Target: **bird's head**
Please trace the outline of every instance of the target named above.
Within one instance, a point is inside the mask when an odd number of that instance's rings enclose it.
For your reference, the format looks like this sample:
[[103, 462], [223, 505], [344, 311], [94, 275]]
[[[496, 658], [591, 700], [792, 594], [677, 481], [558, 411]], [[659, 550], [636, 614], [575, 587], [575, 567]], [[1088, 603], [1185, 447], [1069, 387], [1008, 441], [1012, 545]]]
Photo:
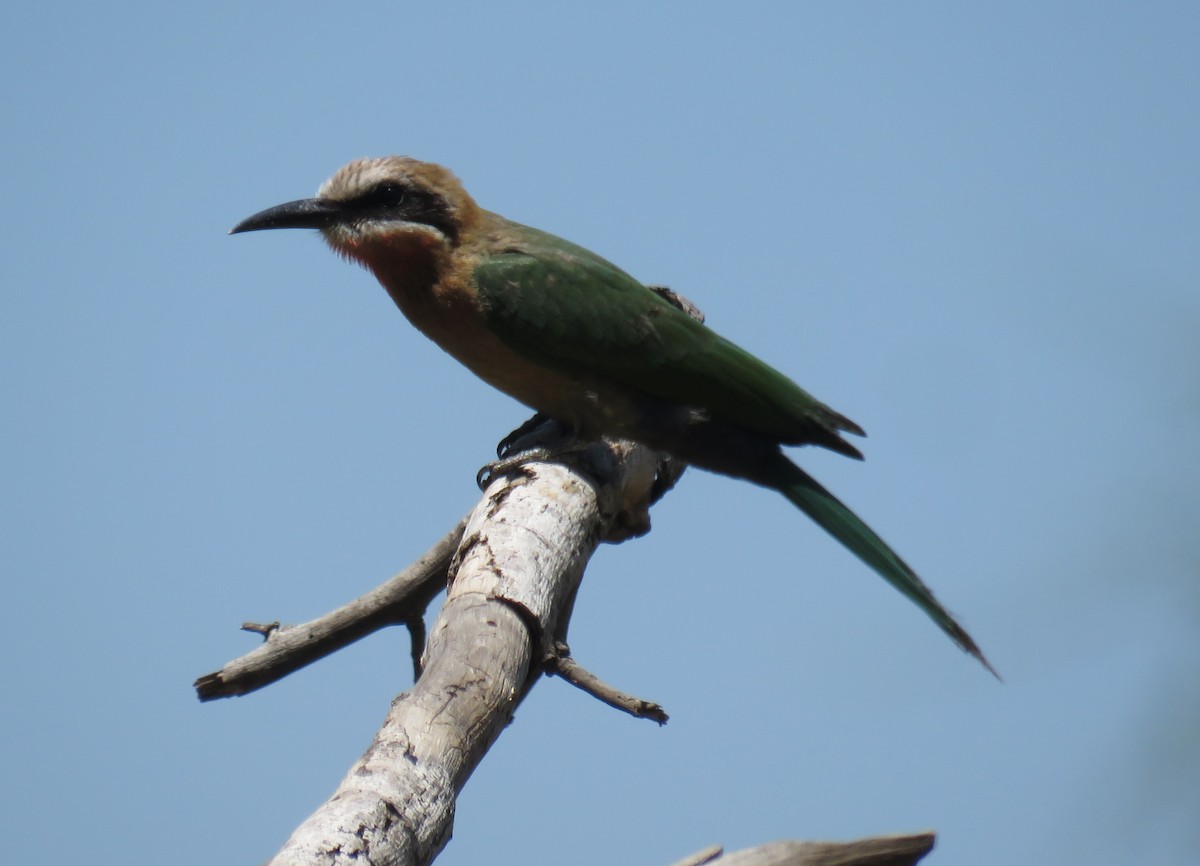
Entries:
[[342, 168], [321, 186], [315, 198], [293, 201], [264, 210], [240, 222], [230, 233], [282, 228], [318, 228], [335, 252], [368, 265], [387, 255], [425, 250], [452, 250], [479, 220], [482, 212], [449, 169], [407, 157], [395, 156], [355, 160]]

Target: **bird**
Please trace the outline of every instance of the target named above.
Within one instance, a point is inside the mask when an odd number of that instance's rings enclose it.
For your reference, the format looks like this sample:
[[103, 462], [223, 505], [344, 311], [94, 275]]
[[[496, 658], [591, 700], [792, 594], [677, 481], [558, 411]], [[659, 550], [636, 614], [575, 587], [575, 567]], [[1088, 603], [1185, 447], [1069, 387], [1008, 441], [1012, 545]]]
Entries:
[[620, 268], [591, 251], [549, 233], [507, 219], [478, 205], [450, 169], [404, 155], [352, 160], [321, 185], [315, 197], [295, 200], [263, 210], [238, 223], [229, 234], [289, 228], [318, 230], [335, 253], [370, 270], [413, 326], [487, 383], [568, 428], [581, 439], [611, 436], [637, 441], [691, 465], [776, 490], [926, 613], [958, 646], [999, 677], [976, 643], [908, 564], [859, 517], [786, 455], [784, 446], [816, 445], [858, 460], [863, 456], [843, 435], [865, 436], [862, 427], [814, 398], [785, 375], [723, 337]]

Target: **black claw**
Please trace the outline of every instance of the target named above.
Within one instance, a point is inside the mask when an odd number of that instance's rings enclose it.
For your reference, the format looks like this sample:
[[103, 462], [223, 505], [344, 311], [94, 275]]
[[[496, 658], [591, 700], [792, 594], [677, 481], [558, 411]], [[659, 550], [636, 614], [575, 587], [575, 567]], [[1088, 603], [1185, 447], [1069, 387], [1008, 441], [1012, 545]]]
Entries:
[[497, 458], [503, 459], [510, 453], [518, 441], [528, 435], [534, 430], [551, 420], [547, 415], [538, 412], [501, 440], [496, 447]]
[[504, 474], [525, 464], [532, 461], [543, 461], [553, 456], [553, 452], [544, 447], [538, 446], [515, 453], [510, 453], [494, 462], [487, 464], [477, 472], [476, 481], [482, 491], [499, 475]]
[[497, 447], [497, 460], [480, 468], [476, 475], [476, 482], [482, 491], [498, 476], [533, 461], [544, 461], [556, 455], [582, 451], [590, 442], [578, 438], [578, 434], [570, 427], [545, 414], [539, 412], [501, 440]]

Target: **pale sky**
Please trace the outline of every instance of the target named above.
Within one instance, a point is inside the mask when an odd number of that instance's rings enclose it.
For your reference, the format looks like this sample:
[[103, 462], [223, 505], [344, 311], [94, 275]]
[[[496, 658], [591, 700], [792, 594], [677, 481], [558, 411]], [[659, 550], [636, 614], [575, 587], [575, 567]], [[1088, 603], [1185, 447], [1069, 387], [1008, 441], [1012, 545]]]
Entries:
[[1193, 3], [985, 3], [603, 4], [214, 4], [32, 4], [10, 9], [0, 30], [6, 315], [0, 317], [2, 563], [8, 624], [0, 764], [7, 859], [147, 866], [263, 862], [333, 789], [410, 679], [406, 634], [380, 634], [252, 697], [199, 705], [191, 681], [254, 646], [241, 621], [305, 621], [367, 590], [418, 556], [476, 502], [475, 471], [526, 414], [416, 334], [369, 275], [334, 258], [312, 232], [225, 235], [241, 217], [307, 194], [356, 156], [404, 153], [451, 166], [483, 206], [588, 246], [647, 282], [668, 284], [697, 302], [714, 326], [868, 429], [863, 465], [811, 449], [793, 455], [889, 539], [962, 620], [1006, 679], [1000, 685], [893, 590], [771, 492], [693, 471], [654, 511], [653, 533], [595, 556], [575, 611], [571, 646], [587, 668], [672, 713], [665, 729], [624, 717], [554, 679], [539, 684], [461, 796], [454, 837], [438, 863], [665, 864], [714, 842], [733, 849], [784, 837], [834, 839], [935, 828], [941, 839], [928, 864], [1188, 864], [1200, 842], [1200, 463], [1200, 290], [1200, 7]]

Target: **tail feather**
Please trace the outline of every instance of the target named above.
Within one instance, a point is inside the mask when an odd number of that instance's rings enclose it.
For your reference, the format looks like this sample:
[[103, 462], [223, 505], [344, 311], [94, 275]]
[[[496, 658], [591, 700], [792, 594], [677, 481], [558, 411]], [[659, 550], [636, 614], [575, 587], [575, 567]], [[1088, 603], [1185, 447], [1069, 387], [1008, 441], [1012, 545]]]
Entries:
[[970, 636], [944, 608], [912, 569], [868, 526], [848, 508], [814, 479], [789, 461], [793, 472], [778, 488], [784, 496], [919, 607], [953, 640], [965, 651], [973, 656], [1000, 680], [999, 675]]

